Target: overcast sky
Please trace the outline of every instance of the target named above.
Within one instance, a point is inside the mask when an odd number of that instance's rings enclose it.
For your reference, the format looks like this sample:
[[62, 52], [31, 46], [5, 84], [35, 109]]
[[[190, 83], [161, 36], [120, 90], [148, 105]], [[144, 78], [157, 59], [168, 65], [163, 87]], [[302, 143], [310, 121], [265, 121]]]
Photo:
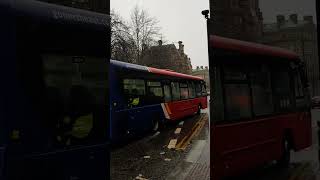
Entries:
[[[204, 66], [208, 65], [207, 45], [206, 34], [206, 23], [204, 18], [201, 14], [201, 11], [205, 9], [209, 9], [209, 0], [111, 0], [111, 9], [113, 9], [121, 15], [124, 19], [129, 20], [131, 10], [136, 4], [148, 11], [149, 15], [156, 17], [160, 22], [161, 31], [168, 43], [175, 43], [177, 47], [177, 42], [181, 40], [185, 46], [185, 52], [191, 59], [193, 67], [204, 65]], [[298, 13], [300, 18], [304, 15], [311, 15], [315, 16], [315, 0], [260, 0], [260, 7], [264, 16], [265, 22], [274, 22], [277, 14], [283, 14], [288, 15], [294, 13]]]

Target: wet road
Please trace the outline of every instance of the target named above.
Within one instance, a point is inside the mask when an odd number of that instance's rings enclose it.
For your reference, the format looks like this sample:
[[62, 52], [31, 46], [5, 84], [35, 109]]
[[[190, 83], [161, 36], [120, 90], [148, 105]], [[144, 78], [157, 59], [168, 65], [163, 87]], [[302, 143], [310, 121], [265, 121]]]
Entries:
[[[111, 154], [111, 180], [126, 180], [139, 179], [143, 180], [147, 179], [152, 180], [174, 179], [181, 180], [195, 179], [200, 180], [208, 180], [210, 172], [209, 165], [209, 128], [208, 117], [205, 111], [199, 116], [195, 116], [184, 119], [182, 125], [178, 123], [169, 125], [163, 130], [161, 132], [130, 143], [124, 147], [113, 150]], [[168, 145], [171, 139], [178, 139], [177, 145], [185, 139], [180, 147], [186, 146], [184, 150], [178, 149], [168, 149]], [[175, 134], [176, 128], [181, 128], [181, 132], [179, 134]], [[196, 122], [200, 124], [198, 128], [193, 128], [197, 126]]]

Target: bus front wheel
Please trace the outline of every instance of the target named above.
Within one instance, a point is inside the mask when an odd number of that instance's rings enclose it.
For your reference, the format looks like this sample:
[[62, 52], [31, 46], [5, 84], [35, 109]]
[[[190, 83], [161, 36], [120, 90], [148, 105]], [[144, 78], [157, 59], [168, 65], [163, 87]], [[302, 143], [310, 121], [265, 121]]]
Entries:
[[289, 138], [285, 138], [283, 142], [283, 150], [281, 158], [277, 161], [277, 165], [281, 167], [286, 168], [289, 166], [290, 162], [290, 152], [291, 148], [290, 143], [288, 139]]

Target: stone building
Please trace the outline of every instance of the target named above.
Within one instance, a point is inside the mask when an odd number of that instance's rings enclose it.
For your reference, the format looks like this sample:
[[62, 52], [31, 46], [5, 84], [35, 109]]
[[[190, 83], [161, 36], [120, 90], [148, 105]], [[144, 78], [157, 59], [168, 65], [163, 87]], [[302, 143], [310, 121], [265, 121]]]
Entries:
[[192, 75], [195, 76], [197, 76], [203, 78], [206, 83], [207, 91], [210, 91], [210, 86], [209, 71], [208, 66], [202, 67], [204, 66], [197, 66], [195, 70], [194, 68], [192, 71]]
[[109, 12], [109, 2], [106, 0], [37, 0], [40, 1], [56, 4], [72, 7], [82, 9], [88, 10], [105, 14], [108, 14]]
[[259, 0], [210, 0], [210, 12], [212, 21], [210, 27], [215, 35], [231, 38], [254, 42], [261, 37], [262, 33], [263, 25], [263, 20], [262, 13], [259, 7]]
[[161, 40], [159, 40], [157, 46], [152, 46], [143, 50], [142, 55], [142, 56], [137, 64], [163, 69], [169, 69], [178, 72], [186, 74], [191, 74], [192, 70], [191, 60], [188, 57], [184, 52], [184, 46], [180, 40], [179, 42], [179, 46], [178, 50], [174, 44], [169, 44], [163, 45]]
[[291, 50], [296, 52], [306, 64], [308, 77], [309, 79], [311, 94], [313, 96], [320, 95], [319, 72], [319, 64], [317, 42], [317, 29], [312, 16], [305, 16], [300, 21], [297, 14], [291, 14], [288, 19], [283, 15], [277, 15], [275, 23], [265, 24], [264, 27], [263, 37], [261, 40], [261, 42], [268, 45], [275, 46]]

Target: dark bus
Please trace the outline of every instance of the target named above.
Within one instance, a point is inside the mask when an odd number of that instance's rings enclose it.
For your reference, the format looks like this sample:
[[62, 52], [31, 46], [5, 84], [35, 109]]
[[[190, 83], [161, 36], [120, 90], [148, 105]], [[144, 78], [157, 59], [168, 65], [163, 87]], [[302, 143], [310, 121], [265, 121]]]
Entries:
[[11, 180], [60, 180], [107, 179], [109, 167], [108, 140], [108, 128], [109, 106], [108, 95], [109, 37], [109, 16], [97, 13], [65, 7], [34, 1], [22, 1], [0, 0], [0, 17], [1, 21], [0, 36], [0, 77], [1, 81], [0, 96], [0, 179]]

